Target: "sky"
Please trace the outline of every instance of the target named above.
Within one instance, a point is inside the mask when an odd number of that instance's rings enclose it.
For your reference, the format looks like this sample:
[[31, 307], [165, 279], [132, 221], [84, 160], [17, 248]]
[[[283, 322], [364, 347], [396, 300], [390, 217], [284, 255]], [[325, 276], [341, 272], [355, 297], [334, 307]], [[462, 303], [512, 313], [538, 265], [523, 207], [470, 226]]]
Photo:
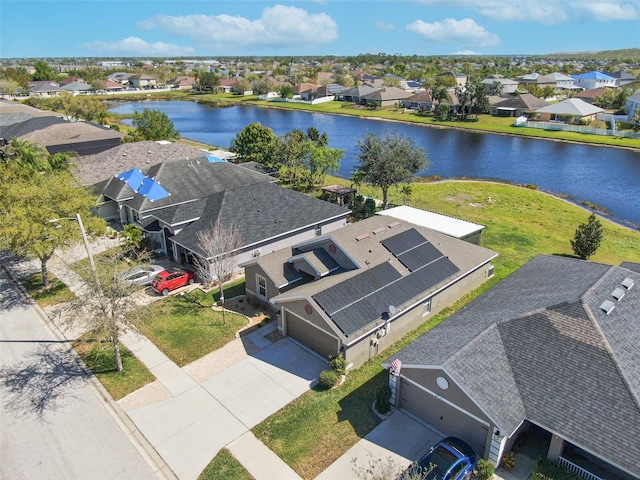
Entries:
[[409, 55], [541, 55], [562, 52], [585, 52], [640, 47], [640, 0], [305, 0], [299, 1], [242, 0], [228, 1], [206, 0], [66, 0], [0, 0], [0, 58], [29, 57], [171, 57], [351, 55], [374, 53]]

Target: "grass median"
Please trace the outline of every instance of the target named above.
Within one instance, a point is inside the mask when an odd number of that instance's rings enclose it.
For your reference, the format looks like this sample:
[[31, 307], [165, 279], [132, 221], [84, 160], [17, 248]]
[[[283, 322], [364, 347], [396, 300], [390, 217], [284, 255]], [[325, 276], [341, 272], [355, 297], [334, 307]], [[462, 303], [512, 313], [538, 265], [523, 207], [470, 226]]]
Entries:
[[[409, 334], [379, 356], [349, 374], [346, 383], [331, 391], [309, 391], [254, 428], [253, 433], [304, 478], [314, 478], [375, 427], [378, 422], [370, 410], [377, 387], [386, 381], [386, 374], [380, 366], [382, 361], [445, 319], [452, 313], [539, 254], [573, 255], [570, 242], [578, 225], [586, 221], [590, 213], [571, 203], [535, 190], [506, 184], [470, 181], [466, 182], [415, 183], [409, 204], [484, 225], [482, 245], [501, 254], [494, 261], [496, 275], [487, 283]], [[603, 220], [604, 238], [592, 261], [618, 265], [624, 260], [640, 262], [640, 233]], [[390, 200], [401, 203], [401, 194], [392, 188]], [[363, 193], [379, 196], [379, 192], [363, 189]]]
[[49, 280], [49, 285], [45, 288], [42, 283], [42, 273], [35, 273], [21, 280], [21, 283], [37, 304], [42, 308], [70, 301], [75, 298], [74, 293], [61, 281], [51, 273], [48, 274]]

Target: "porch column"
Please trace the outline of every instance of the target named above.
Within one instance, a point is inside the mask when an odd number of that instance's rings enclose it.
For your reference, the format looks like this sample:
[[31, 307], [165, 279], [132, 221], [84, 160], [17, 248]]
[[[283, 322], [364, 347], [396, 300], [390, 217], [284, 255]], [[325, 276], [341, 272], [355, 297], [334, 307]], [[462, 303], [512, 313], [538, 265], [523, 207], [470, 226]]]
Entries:
[[561, 455], [563, 450], [564, 444], [564, 439], [555, 435], [552, 435], [548, 451], [547, 458], [555, 463]]

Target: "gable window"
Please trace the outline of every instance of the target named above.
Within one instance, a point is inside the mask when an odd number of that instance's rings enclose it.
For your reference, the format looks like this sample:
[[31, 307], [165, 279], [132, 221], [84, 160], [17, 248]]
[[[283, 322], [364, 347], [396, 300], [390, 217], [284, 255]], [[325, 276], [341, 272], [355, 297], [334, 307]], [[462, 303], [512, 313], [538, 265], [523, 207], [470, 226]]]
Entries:
[[430, 313], [431, 311], [431, 298], [427, 298], [423, 303], [423, 307], [422, 314], [423, 317]]
[[267, 295], [267, 292], [266, 279], [260, 275], [256, 274], [257, 290], [257, 295], [261, 297], [266, 299]]

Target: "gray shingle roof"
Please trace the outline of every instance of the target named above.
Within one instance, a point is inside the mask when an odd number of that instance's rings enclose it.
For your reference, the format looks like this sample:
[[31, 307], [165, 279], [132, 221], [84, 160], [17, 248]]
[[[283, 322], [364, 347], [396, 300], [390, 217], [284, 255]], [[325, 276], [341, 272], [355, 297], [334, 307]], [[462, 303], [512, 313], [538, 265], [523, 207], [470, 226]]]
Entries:
[[[405, 369], [415, 365], [440, 365], [465, 388], [502, 430], [511, 433], [524, 418], [557, 432], [570, 441], [640, 476], [640, 382], [640, 288], [635, 284], [618, 303], [610, 294], [628, 277], [640, 285], [640, 274], [624, 268], [566, 258], [541, 255], [532, 260], [506, 279], [394, 356], [402, 360]], [[599, 306], [607, 299], [614, 300], [615, 308], [608, 316]]]
[[[219, 219], [222, 225], [234, 225], [238, 228], [245, 247], [326, 221], [330, 219], [348, 215], [349, 209], [267, 182], [262, 182], [230, 188], [208, 197], [199, 221], [190, 224], [171, 239], [177, 243], [201, 255], [198, 245], [198, 232], [206, 230]], [[246, 170], [235, 165], [227, 164], [233, 167]], [[253, 173], [250, 169], [245, 171]]]

